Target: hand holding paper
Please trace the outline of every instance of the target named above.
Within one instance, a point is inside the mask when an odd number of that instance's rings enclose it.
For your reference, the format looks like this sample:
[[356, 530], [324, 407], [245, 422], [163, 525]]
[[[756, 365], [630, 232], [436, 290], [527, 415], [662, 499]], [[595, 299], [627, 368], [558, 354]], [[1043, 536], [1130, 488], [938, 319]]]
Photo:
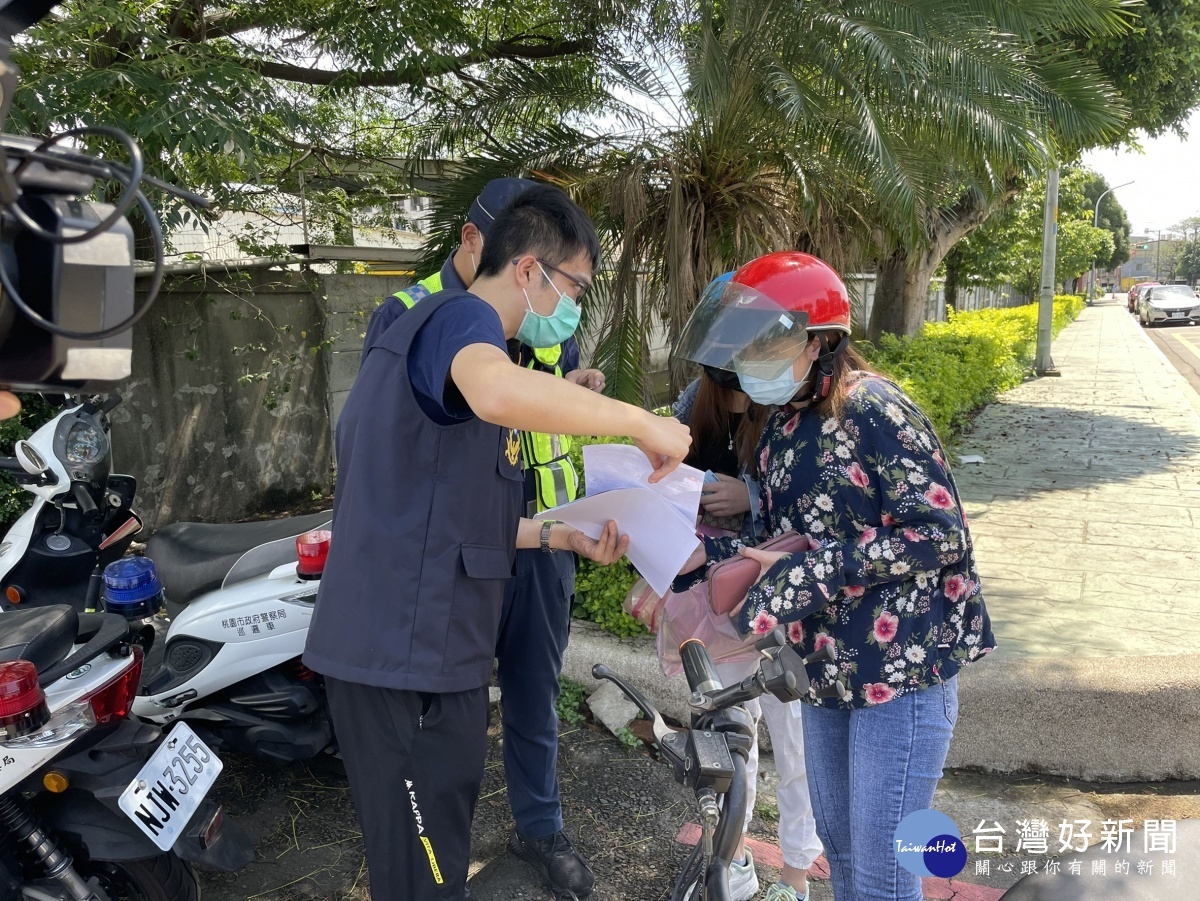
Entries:
[[571, 551], [603, 565], [610, 565], [623, 557], [627, 552], [629, 544], [628, 536], [620, 535], [616, 523], [610, 520], [604, 527], [598, 540], [593, 539], [578, 529], [573, 530], [567, 538]]
[[683, 465], [664, 475], [655, 484], [648, 481], [655, 471], [642, 451], [627, 445], [592, 445], [583, 449], [587, 497], [537, 515], [536, 519], [551, 519], [565, 522], [593, 538], [599, 538], [606, 523], [615, 520], [621, 533], [629, 537], [627, 557], [656, 593], [665, 594], [674, 578], [696, 548], [695, 525], [703, 476], [699, 470]]

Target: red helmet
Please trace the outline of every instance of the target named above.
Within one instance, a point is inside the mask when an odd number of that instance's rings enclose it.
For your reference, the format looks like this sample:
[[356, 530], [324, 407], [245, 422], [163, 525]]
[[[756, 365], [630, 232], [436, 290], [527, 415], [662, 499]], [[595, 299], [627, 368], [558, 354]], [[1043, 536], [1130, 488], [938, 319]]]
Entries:
[[729, 280], [710, 284], [681, 333], [673, 356], [715, 368], [772, 379], [784, 371], [802, 352], [813, 333], [832, 330], [850, 334], [850, 306], [846, 288], [837, 273], [824, 261], [802, 252], [786, 251], [765, 255], [739, 268]]
[[734, 273], [732, 282], [751, 288], [772, 301], [781, 309], [805, 314], [807, 332], [834, 329], [850, 334], [851, 316], [849, 297], [845, 285], [836, 271], [821, 259], [798, 251], [784, 251], [765, 255], [746, 264]]

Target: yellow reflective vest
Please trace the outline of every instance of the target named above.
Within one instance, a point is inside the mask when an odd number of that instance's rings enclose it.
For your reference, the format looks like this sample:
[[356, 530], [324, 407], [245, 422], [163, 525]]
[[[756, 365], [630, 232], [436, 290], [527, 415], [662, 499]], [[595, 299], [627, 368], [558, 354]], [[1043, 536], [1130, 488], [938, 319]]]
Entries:
[[[522, 432], [521, 440], [523, 458], [534, 479], [537, 513], [575, 500], [578, 492], [578, 475], [570, 455], [573, 444], [570, 436], [530, 432]], [[439, 271], [392, 295], [409, 309], [422, 299], [443, 289]], [[558, 377], [564, 376], [559, 364], [562, 354], [562, 345], [549, 348], [530, 348], [532, 357], [527, 364], [528, 368], [551, 373]]]

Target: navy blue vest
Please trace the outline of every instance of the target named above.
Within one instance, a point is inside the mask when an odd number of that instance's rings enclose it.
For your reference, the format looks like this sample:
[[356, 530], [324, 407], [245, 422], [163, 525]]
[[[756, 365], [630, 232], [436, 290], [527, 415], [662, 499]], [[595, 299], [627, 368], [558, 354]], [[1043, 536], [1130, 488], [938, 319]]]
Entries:
[[341, 680], [388, 688], [447, 693], [477, 688], [489, 682], [506, 580], [511, 576], [523, 483], [518, 432], [473, 418], [449, 426], [436, 425], [420, 410], [408, 376], [408, 350], [424, 323], [451, 298], [434, 294], [403, 315], [368, 353], [337, 425], [338, 471], [334, 505], [332, 542], [302, 660], [313, 670]]

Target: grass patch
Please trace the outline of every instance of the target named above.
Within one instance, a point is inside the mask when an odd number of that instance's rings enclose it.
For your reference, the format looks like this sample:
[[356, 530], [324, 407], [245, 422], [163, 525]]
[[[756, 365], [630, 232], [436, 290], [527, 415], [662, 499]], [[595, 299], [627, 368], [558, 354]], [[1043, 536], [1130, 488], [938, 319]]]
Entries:
[[565, 677], [559, 677], [560, 692], [556, 704], [556, 710], [560, 724], [573, 727], [583, 724], [588, 717], [585, 709], [586, 693], [585, 686]]
[[765, 822], [778, 823], [779, 819], [779, 811], [777, 805], [770, 802], [764, 801], [756, 804], [754, 810], [754, 814]]

